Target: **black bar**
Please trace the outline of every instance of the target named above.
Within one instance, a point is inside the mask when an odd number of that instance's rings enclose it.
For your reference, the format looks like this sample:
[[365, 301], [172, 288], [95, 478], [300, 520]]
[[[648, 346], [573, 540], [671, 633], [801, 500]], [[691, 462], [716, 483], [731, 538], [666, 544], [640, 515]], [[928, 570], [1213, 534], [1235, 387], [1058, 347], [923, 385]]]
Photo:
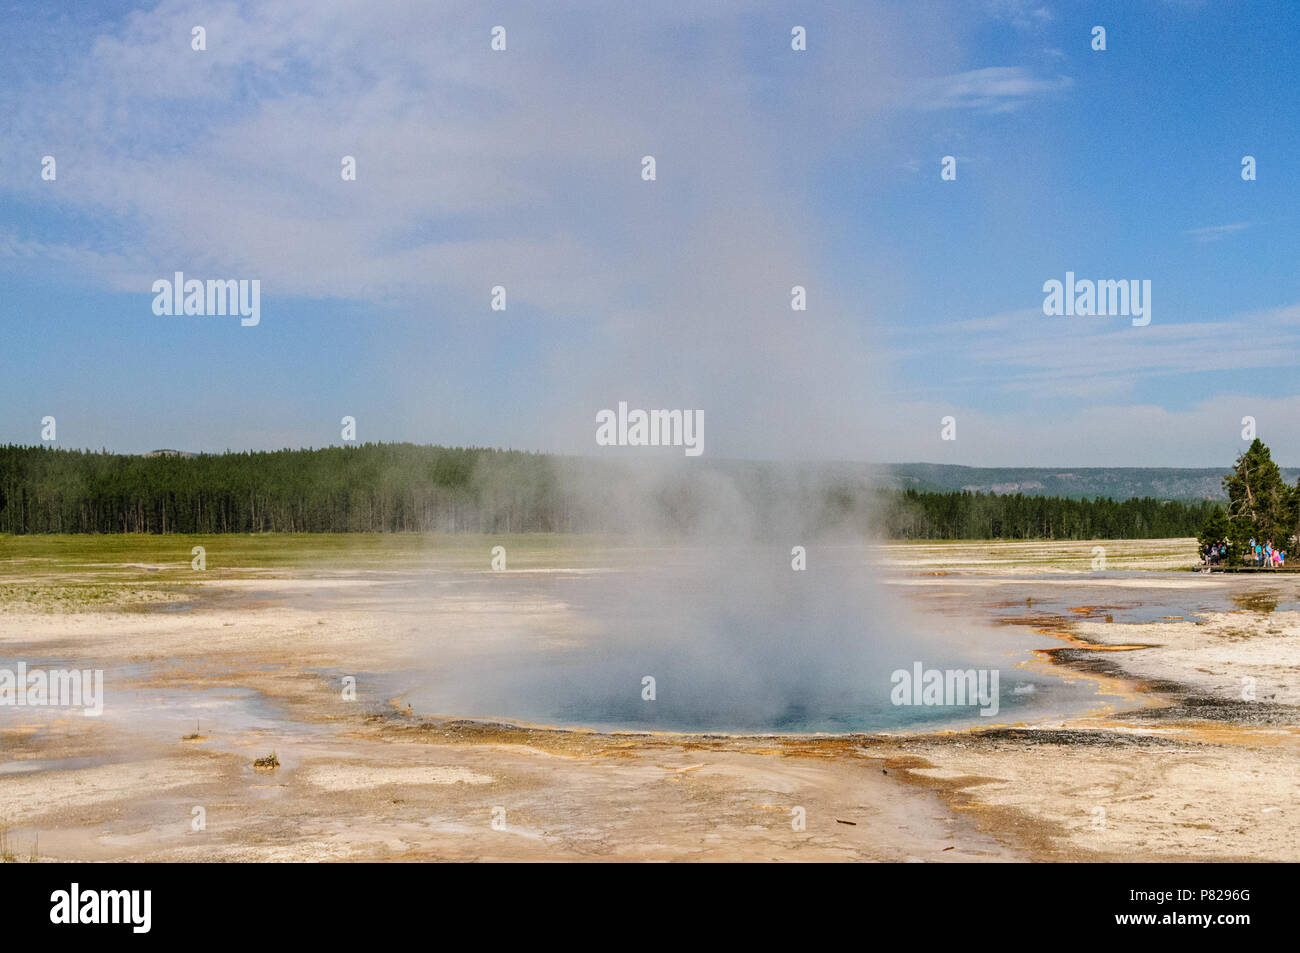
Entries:
[[[1291, 926], [1291, 866], [1271, 864], [864, 865], [858, 868], [810, 869], [816, 865], [727, 865], [726, 871], [700, 865], [552, 865], [542, 871], [535, 865], [295, 864], [0, 864], [7, 943], [27, 937], [117, 937], [125, 940], [273, 942], [361, 942], [438, 937], [439, 943], [494, 938], [510, 928], [535, 931], [534, 938], [587, 935], [601, 921], [616, 931], [650, 931], [665, 941], [690, 929], [721, 929], [740, 937], [778, 919], [797, 931], [802, 923], [819, 933], [836, 921], [874, 947], [902, 929], [919, 933], [917, 949], [932, 948], [946, 936], [972, 939], [990, 928], [1051, 931], [1040, 936], [1079, 938], [1136, 934], [1184, 942], [1194, 933], [1226, 944]], [[81, 891], [150, 890], [149, 932], [136, 933], [132, 924], [52, 924], [52, 895], [75, 884]], [[1155, 917], [1151, 923], [1119, 921], [1134, 917]], [[1209, 916], [1209, 925], [1190, 920]]]

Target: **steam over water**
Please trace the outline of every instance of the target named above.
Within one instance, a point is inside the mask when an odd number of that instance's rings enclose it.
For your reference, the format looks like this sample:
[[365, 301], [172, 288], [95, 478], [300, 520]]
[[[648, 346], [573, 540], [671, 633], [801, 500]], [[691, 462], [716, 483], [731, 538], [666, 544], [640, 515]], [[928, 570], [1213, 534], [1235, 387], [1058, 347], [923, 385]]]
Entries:
[[[432, 662], [426, 671], [407, 673], [393, 685], [418, 712], [593, 728], [708, 732], [848, 732], [1014, 722], [1046, 710], [1081, 709], [1085, 692], [1013, 667], [1029, 655], [1016, 634], [971, 622], [954, 625], [894, 608], [874, 582], [862, 548], [809, 547], [810, 570], [793, 572], [788, 551], [769, 546], [648, 550], [644, 565], [596, 574], [481, 573], [458, 584], [502, 604], [502, 620], [540, 594], [568, 605], [577, 631], [541, 639], [523, 629], [458, 660]], [[982, 718], [978, 706], [892, 705], [891, 672], [912, 669], [918, 661], [928, 669], [999, 669], [998, 713]], [[654, 678], [654, 699], [646, 698], [645, 677]]]

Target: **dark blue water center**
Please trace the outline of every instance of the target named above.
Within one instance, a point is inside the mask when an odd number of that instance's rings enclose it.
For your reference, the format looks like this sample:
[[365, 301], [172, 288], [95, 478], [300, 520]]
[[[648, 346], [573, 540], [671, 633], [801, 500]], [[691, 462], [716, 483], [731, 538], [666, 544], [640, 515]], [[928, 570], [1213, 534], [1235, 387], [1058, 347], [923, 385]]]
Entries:
[[[387, 686], [421, 713], [613, 730], [749, 733], [866, 732], [1012, 723], [1079, 713], [1097, 705], [1096, 684], [1085, 680], [1068, 681], [1021, 667], [1036, 647], [1053, 647], [1051, 639], [1003, 627], [975, 613], [963, 620], [905, 612], [885, 597], [858, 565], [822, 566], [819, 572], [796, 573], [778, 562], [760, 571], [675, 566], [599, 575], [502, 575], [466, 580], [465, 586], [526, 605], [540, 587], [569, 606], [589, 632], [564, 649], [524, 646], [497, 647], [457, 661], [388, 676]], [[984, 700], [911, 692], [900, 695], [893, 672], [912, 673], [919, 662], [925, 671], [983, 672], [991, 695], [993, 672], [997, 674], [995, 706]]]

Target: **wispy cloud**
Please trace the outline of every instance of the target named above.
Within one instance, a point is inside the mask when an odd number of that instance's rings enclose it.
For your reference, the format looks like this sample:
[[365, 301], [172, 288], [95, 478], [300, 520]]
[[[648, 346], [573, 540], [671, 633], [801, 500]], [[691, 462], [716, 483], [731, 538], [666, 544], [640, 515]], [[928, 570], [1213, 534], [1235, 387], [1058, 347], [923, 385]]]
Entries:
[[1061, 75], [1046, 77], [1033, 75], [1026, 67], [988, 67], [923, 81], [916, 92], [915, 106], [924, 109], [963, 109], [994, 113], [1009, 112], [1019, 109], [1032, 99], [1060, 93], [1071, 88], [1074, 82], [1069, 76]]
[[[1293, 366], [1300, 361], [1300, 304], [1262, 311], [1236, 314], [1214, 321], [1178, 321], [1176, 315], [1158, 315], [1149, 327], [1132, 328], [1126, 318], [1084, 317], [1068, 318], [1044, 316], [1039, 308], [953, 322], [925, 333], [924, 351], [930, 360], [944, 359], [965, 370], [946, 381], [954, 387], [976, 387], [983, 391], [1020, 392], [1094, 399], [1131, 391], [1145, 379], [1221, 371], [1254, 371]], [[893, 335], [906, 354], [908, 329]]]
[[1050, 9], [1036, 0], [986, 0], [986, 9], [991, 17], [1009, 22], [1019, 30], [1030, 30], [1041, 27], [1055, 19]]
[[1184, 234], [1202, 242], [1218, 240], [1228, 235], [1244, 230], [1249, 227], [1249, 223], [1236, 223], [1230, 224], [1203, 227], [1184, 231]]
[[[390, 355], [383, 387], [392, 418], [442, 421], [448, 398], [422, 344], [448, 338], [442, 359], [477, 388], [478, 439], [579, 451], [590, 449], [590, 414], [619, 393], [709, 409], [718, 454], [866, 454], [872, 443], [861, 421], [875, 405], [878, 367], [848, 295], [835, 307], [835, 280], [818, 256], [822, 233], [806, 209], [806, 176], [790, 176], [785, 115], [810, 124], [807, 149], [819, 149], [837, 126], [856, 128], [862, 115], [910, 109], [890, 57], [917, 64], [907, 39], [886, 17], [868, 17], [871, 29], [827, 29], [814, 37], [840, 53], [800, 59], [785, 48], [789, 27], [782, 22], [770, 69], [820, 71], [803, 86], [835, 97], [803, 96], [797, 109], [775, 110], [761, 83], [746, 72], [734, 25], [764, 8], [759, 0], [735, 0], [704, 14], [685, 2], [640, 11], [568, 1], [510, 13], [508, 53], [490, 51], [490, 25], [477, 2], [394, 0], [377, 21], [370, 3], [289, 0], [273, 5], [165, 0], [155, 9], [104, 25], [100, 37], [79, 37], [88, 54], [62, 73], [32, 76], [26, 88], [0, 88], [0, 110], [17, 140], [58, 157], [57, 182], [33, 175], [0, 183], [26, 207], [61, 202], [59, 220], [20, 219], [0, 233], [0, 268], [134, 292], [147, 316], [152, 280], [172, 273], [261, 279], [265, 330], [273, 300], [332, 299], [375, 305], [387, 333], [372, 346]], [[501, 425], [490, 382], [518, 375], [529, 381], [529, 418]], [[817, 321], [790, 321], [790, 287], [798, 281], [813, 290]], [[509, 320], [487, 320], [489, 288], [508, 287]], [[192, 25], [207, 25], [207, 51], [189, 48]], [[658, 180], [641, 180], [641, 156], [657, 157]], [[82, 234], [86, 220], [106, 224], [88, 249]], [[344, 155], [357, 159], [356, 181], [339, 176]], [[281, 439], [274, 413], [266, 412], [266, 439]], [[724, 20], [726, 29], [698, 29], [700, 16]], [[398, 344], [418, 324], [420, 348]], [[692, 35], [691, 56], [682, 56], [680, 38]]]

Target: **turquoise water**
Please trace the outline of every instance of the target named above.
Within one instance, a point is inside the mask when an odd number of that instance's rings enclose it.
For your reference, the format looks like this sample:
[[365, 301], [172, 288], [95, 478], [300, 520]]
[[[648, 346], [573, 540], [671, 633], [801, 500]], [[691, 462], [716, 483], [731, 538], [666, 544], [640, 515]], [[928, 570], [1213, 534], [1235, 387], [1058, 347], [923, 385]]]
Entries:
[[[835, 733], [922, 730], [1020, 722], [1079, 714], [1098, 704], [1095, 682], [1068, 681], [1021, 668], [1035, 647], [1059, 647], [1059, 642], [1016, 627], [999, 627], [988, 613], [968, 612], [965, 618], [907, 610], [873, 584], [871, 573], [852, 560], [799, 574], [775, 558], [770, 567], [747, 572], [697, 565], [671, 565], [598, 576], [479, 577], [464, 586], [500, 602], [516, 592], [521, 605], [542, 585], [548, 598], [563, 600], [594, 633], [562, 651], [507, 645], [446, 666], [389, 675], [388, 686], [420, 713], [601, 729], [736, 733]], [[892, 698], [894, 670], [911, 670], [918, 661], [927, 669], [997, 670], [997, 714], [982, 716], [978, 705], [895, 705]], [[646, 698], [645, 677], [654, 678], [654, 699]]]

